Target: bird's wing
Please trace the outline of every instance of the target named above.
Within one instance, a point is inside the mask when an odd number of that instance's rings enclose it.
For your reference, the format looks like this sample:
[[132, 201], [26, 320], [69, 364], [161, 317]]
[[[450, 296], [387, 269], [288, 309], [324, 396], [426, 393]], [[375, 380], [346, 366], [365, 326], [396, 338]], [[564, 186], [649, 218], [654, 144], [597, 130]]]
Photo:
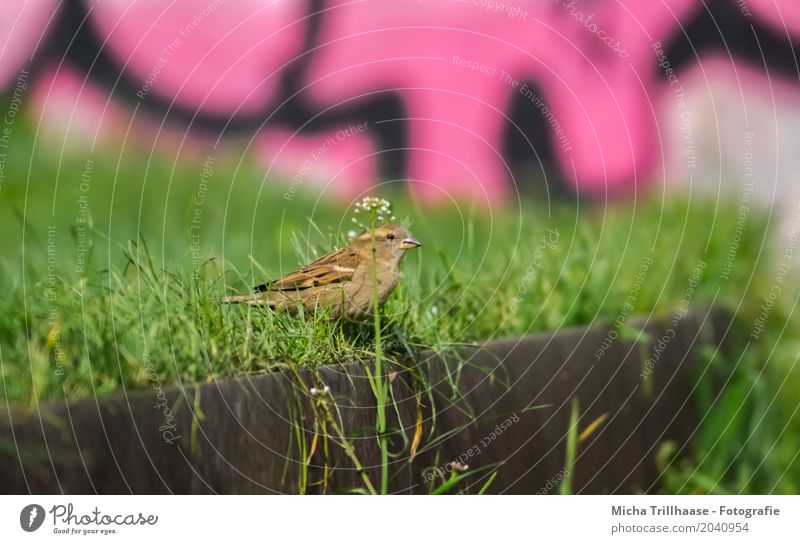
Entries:
[[325, 255], [294, 272], [272, 282], [259, 285], [254, 288], [256, 292], [279, 291], [296, 291], [318, 286], [344, 282], [351, 280], [360, 260], [356, 251], [350, 248], [344, 248]]

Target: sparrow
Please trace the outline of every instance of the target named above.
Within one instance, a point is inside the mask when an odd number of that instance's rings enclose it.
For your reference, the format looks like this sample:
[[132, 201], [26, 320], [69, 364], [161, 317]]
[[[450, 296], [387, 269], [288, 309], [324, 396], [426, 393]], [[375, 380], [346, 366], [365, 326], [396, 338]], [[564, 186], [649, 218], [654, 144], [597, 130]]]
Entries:
[[397, 285], [399, 278], [399, 266], [406, 252], [422, 245], [406, 229], [394, 224], [386, 224], [375, 228], [373, 245], [372, 234], [367, 230], [355, 238], [349, 246], [329, 253], [291, 273], [277, 280], [256, 286], [253, 294], [230, 296], [223, 299], [223, 303], [244, 303], [268, 307], [296, 314], [302, 306], [306, 312], [315, 312], [317, 308], [328, 308], [333, 320], [343, 316], [352, 320], [359, 320], [373, 313], [373, 247], [379, 301], [382, 305]]

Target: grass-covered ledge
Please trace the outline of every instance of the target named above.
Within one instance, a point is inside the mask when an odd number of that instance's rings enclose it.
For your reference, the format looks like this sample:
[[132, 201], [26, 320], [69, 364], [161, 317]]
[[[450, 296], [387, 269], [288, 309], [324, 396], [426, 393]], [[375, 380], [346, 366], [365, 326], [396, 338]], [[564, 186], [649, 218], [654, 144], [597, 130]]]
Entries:
[[[47, 265], [28, 268], [25, 280], [2, 297], [3, 368], [6, 384], [0, 395], [17, 405], [31, 405], [36, 401], [102, 395], [122, 390], [150, 388], [154, 373], [162, 383], [194, 382], [285, 368], [286, 362], [312, 366], [373, 358], [374, 350], [372, 324], [354, 325], [311, 315], [296, 317], [242, 305], [220, 305], [223, 295], [242, 291], [346, 240], [327, 233], [338, 220], [316, 216], [315, 226], [302, 228], [295, 245], [298, 255], [283, 261], [270, 259], [282, 246], [262, 242], [251, 266], [246, 255], [206, 255], [195, 269], [191, 259], [170, 258], [152, 246], [160, 241], [142, 239], [108, 247], [111, 269], [86, 268], [82, 275], [62, 263], [74, 254], [70, 239], [56, 248], [56, 272], [49, 275]], [[658, 313], [685, 307], [687, 289], [692, 288], [688, 303], [738, 305], [755, 263], [763, 229], [748, 229], [730, 279], [721, 285], [717, 278], [728, 256], [728, 237], [736, 222], [735, 209], [708, 203], [679, 202], [639, 204], [632, 212], [623, 207], [577, 218], [571, 208], [546, 209], [528, 205], [523, 219], [516, 216], [489, 219], [476, 211], [462, 228], [442, 229], [443, 211], [430, 221], [422, 211], [411, 227], [425, 247], [404, 262], [402, 281], [384, 309], [383, 349], [394, 356], [421, 349], [445, 350], [448, 346], [596, 322], [623, 323], [627, 315]], [[28, 251], [32, 260], [44, 259], [38, 245]], [[32, 226], [28, 239], [45, 241]], [[708, 217], [717, 214], [715, 228], [708, 229]], [[310, 231], [310, 242], [298, 241]]]
[[[279, 179], [259, 184], [259, 169], [218, 158], [212, 175], [203, 177], [202, 161], [173, 163], [155, 157], [148, 161], [132, 152], [41, 157], [49, 151], [20, 145], [9, 149], [0, 208], [3, 289], [0, 298], [0, 398], [16, 413], [33, 412], [40, 405], [209, 382], [272, 372], [311, 371], [326, 364], [371, 363], [375, 354], [373, 323], [354, 325], [312, 316], [293, 317], [245, 306], [221, 306], [220, 298], [278, 276], [346, 241], [351, 211], [302, 187], [287, 199]], [[381, 322], [382, 353], [392, 362], [413, 359], [423, 352], [452, 353], [461, 346], [580, 325], [614, 326], [591, 353], [601, 364], [605, 351], [638, 335], [628, 321], [634, 315], [662, 317], [710, 305], [727, 308], [747, 337], [775, 281], [775, 261], [766, 242], [769, 218], [753, 209], [742, 222], [739, 202], [656, 195], [603, 208], [585, 203], [520, 201], [490, 210], [450, 203], [427, 209], [392, 191], [382, 191], [424, 246], [404, 262], [401, 283], [386, 305]], [[786, 282], [759, 335], [724, 362], [733, 370], [723, 389], [698, 387], [692, 398], [699, 420], [690, 445], [663, 454], [668, 469], [664, 491], [794, 492], [800, 474], [793, 437], [800, 436], [795, 407], [798, 396], [795, 360], [800, 328], [791, 310], [796, 292]], [[13, 441], [4, 435], [2, 448], [13, 448]]]
[[[424, 351], [403, 367], [394, 365], [387, 389], [392, 400], [385, 439], [392, 454], [385, 464], [374, 435], [375, 407], [368, 362], [290, 370], [178, 387], [153, 386], [153, 390], [74, 402], [41, 404], [37, 413], [0, 415], [0, 432], [14, 436], [22, 455], [0, 452], [0, 478], [6, 491], [44, 493], [329, 493], [344, 492], [421, 494], [434, 493], [652, 493], [661, 489], [679, 450], [688, 448], [699, 417], [694, 404], [685, 402], [699, 375], [708, 375], [705, 383], [728, 380], [731, 369], [714, 362], [709, 353], [729, 353], [729, 313], [700, 306], [685, 314], [630, 318], [639, 340], [618, 339], [604, 351], [602, 365], [595, 360], [596, 349], [612, 329], [606, 326], [572, 327], [448, 350], [447, 355]], [[657, 340], [669, 331], [670, 339], [645, 379], [642, 356], [655, 357]], [[420, 375], [428, 380], [422, 403], [417, 395]], [[47, 442], [49, 454], [36, 447]]]

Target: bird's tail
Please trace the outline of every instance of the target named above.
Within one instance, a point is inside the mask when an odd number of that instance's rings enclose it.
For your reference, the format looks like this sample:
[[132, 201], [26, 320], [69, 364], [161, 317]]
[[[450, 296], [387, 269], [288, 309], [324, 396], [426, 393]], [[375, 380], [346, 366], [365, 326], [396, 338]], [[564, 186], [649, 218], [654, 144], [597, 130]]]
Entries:
[[222, 303], [227, 304], [232, 304], [245, 303], [253, 305], [261, 305], [265, 302], [254, 294], [247, 294], [245, 295], [237, 295], [224, 297], [222, 300]]

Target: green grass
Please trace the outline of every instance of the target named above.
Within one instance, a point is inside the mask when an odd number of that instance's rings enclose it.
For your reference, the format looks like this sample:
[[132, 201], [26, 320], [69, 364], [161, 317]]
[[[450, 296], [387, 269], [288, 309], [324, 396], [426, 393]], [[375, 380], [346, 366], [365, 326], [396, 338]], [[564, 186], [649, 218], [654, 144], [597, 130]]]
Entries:
[[[288, 181], [267, 179], [251, 161], [217, 153], [202, 204], [198, 200], [204, 154], [176, 162], [120, 146], [87, 151], [72, 149], [62, 156], [19, 126], [7, 158], [0, 199], [3, 294], [0, 298], [0, 399], [22, 409], [44, 401], [82, 398], [147, 388], [155, 374], [162, 383], [192, 382], [286, 368], [374, 358], [374, 326], [334, 323], [322, 316], [292, 316], [241, 306], [222, 306], [218, 299], [280, 275], [346, 241], [352, 209], [303, 185], [290, 201], [283, 197]], [[707, 263], [691, 302], [724, 304], [735, 310], [742, 324], [752, 323], [775, 271], [763, 247], [768, 225], [765, 215], [751, 212], [727, 280], [722, 277], [736, 225], [739, 204], [657, 195], [604, 208], [585, 204], [520, 202], [489, 210], [453, 202], [426, 209], [407, 197], [403, 187], [387, 186], [376, 191], [393, 202], [396, 216], [410, 220], [412, 233], [425, 244], [407, 256], [400, 285], [386, 305], [380, 331], [382, 352], [389, 357], [419, 349], [445, 350], [454, 345], [593, 322], [611, 322], [621, 313], [663, 313], [679, 307], [698, 262]], [[800, 338], [788, 285], [785, 298], [774, 308], [762, 339], [748, 348], [740, 361], [718, 361], [714, 364], [737, 364], [734, 380], [719, 399], [699, 394], [695, 401], [704, 419], [691, 451], [661, 453], [664, 466], [669, 466], [664, 490], [678, 492], [750, 491], [795, 491], [800, 472], [796, 457], [800, 434], [795, 413], [798, 384], [794, 364]], [[644, 263], [652, 260], [636, 298], [628, 298]], [[93, 161], [87, 185], [84, 173], [88, 157]]]

